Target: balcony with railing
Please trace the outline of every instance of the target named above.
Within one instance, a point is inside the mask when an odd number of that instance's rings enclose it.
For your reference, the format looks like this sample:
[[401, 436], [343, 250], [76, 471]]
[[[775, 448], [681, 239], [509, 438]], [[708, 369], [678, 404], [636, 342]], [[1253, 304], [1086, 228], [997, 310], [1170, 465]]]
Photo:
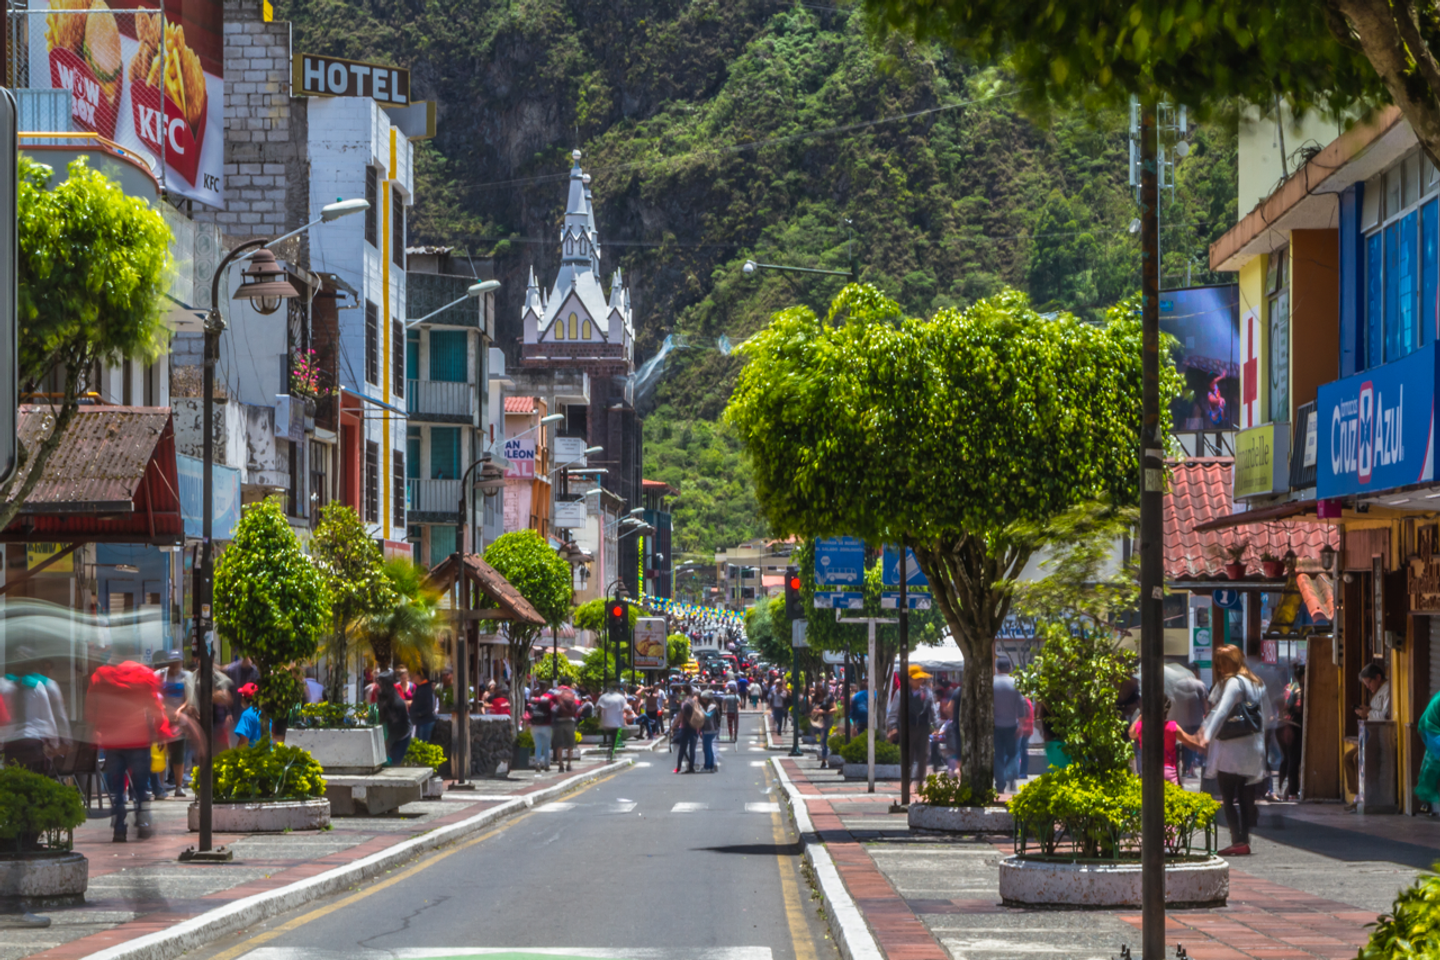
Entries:
[[475, 383], [466, 382], [452, 382], [409, 379], [406, 383], [406, 397], [407, 413], [414, 420], [450, 423], [473, 423], [475, 408], [478, 402]]
[[454, 518], [460, 498], [461, 484], [460, 479], [410, 479], [406, 481], [407, 501], [407, 510], [412, 521], [450, 520]]

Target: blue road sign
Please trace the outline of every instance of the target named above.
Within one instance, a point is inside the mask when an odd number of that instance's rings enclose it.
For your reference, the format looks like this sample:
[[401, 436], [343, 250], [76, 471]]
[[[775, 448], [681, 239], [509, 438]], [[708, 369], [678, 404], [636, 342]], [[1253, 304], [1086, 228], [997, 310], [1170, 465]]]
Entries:
[[813, 606], [818, 609], [822, 608], [845, 609], [863, 609], [864, 603], [864, 593], [856, 592], [841, 591], [821, 592], [817, 591], [814, 595]]
[[[899, 586], [899, 552], [892, 546], [886, 546], [883, 551], [882, 568], [882, 585], [887, 586]], [[912, 550], [906, 549], [907, 576], [906, 581], [907, 587], [929, 587], [928, 580], [921, 570]]]
[[[906, 597], [908, 608], [912, 610], [927, 610], [932, 608], [932, 596], [928, 593], [907, 592]], [[881, 594], [881, 609], [898, 609], [900, 596], [899, 591], [886, 591]]]
[[1240, 592], [1236, 590], [1226, 589], [1217, 589], [1213, 591], [1213, 601], [1216, 606], [1226, 609], [1239, 609], [1242, 605]]
[[864, 543], [855, 537], [838, 537], [818, 540], [816, 544], [815, 561], [815, 579], [817, 587], [832, 586], [863, 587], [865, 566]]

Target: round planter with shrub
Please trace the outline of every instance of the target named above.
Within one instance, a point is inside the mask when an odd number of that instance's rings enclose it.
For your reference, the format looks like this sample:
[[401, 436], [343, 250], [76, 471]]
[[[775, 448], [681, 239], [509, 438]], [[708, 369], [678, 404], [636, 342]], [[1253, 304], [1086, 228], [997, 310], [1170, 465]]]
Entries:
[[13, 907], [43, 907], [82, 904], [88, 884], [88, 859], [72, 850], [73, 830], [86, 821], [85, 806], [78, 791], [16, 765], [0, 768], [0, 904]]
[[444, 781], [440, 771], [447, 761], [444, 748], [416, 739], [412, 739], [402, 760], [402, 767], [429, 767], [434, 775], [427, 781], [422, 790], [422, 796], [426, 799], [437, 799], [444, 794]]
[[[276, 744], [267, 738], [255, 744], [222, 752], [214, 760], [214, 802], [212, 808], [212, 826], [215, 831], [225, 833], [277, 832], [324, 829], [330, 822], [330, 802], [325, 796], [325, 782], [322, 768], [305, 749], [286, 744]], [[191, 803], [187, 811], [189, 828], [193, 833], [199, 829], [199, 801]]]
[[977, 792], [950, 773], [936, 773], [928, 776], [917, 792], [917, 802], [910, 804], [907, 813], [908, 826], [913, 829], [970, 833], [1009, 833], [1013, 831], [1013, 820], [1005, 805], [996, 803], [994, 790], [987, 783]]
[[[846, 780], [865, 780], [869, 777], [867, 736], [862, 734], [853, 738], [840, 749], [840, 754], [844, 761], [842, 773]], [[897, 780], [901, 778], [900, 757], [899, 746], [877, 736], [875, 743], [874, 764], [876, 780]]]

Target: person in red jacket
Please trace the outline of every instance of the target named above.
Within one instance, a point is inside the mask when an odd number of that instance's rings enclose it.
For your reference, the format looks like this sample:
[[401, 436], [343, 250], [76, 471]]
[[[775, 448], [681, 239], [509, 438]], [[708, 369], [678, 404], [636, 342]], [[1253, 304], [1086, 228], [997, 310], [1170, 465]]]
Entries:
[[112, 801], [114, 842], [127, 842], [125, 788], [128, 782], [136, 798], [135, 820], [139, 839], [148, 839], [153, 833], [148, 814], [148, 783], [150, 775], [150, 745], [155, 742], [166, 742], [174, 736], [165, 714], [158, 681], [151, 669], [133, 661], [111, 663], [101, 667], [92, 675], [86, 702], [86, 714], [98, 745], [105, 753], [105, 774]]

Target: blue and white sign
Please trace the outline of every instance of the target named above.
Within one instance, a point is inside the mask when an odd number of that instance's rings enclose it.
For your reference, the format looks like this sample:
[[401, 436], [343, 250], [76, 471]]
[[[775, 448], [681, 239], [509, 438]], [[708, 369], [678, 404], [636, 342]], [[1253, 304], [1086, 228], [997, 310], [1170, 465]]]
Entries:
[[[932, 598], [929, 593], [923, 593], [907, 592], [906, 598], [908, 609], [913, 610], [927, 610], [932, 608]], [[887, 591], [881, 593], [881, 609], [899, 609], [900, 594], [898, 591]]]
[[813, 607], [817, 609], [829, 608], [836, 609], [864, 609], [864, 593], [839, 591], [824, 592], [816, 591], [813, 596]]
[[864, 543], [853, 536], [821, 539], [816, 542], [815, 563], [815, 580], [817, 586], [840, 586], [859, 587], [863, 585], [865, 568]]
[[[883, 551], [882, 568], [882, 582], [884, 586], [899, 586], [899, 553], [894, 546], [886, 546]], [[906, 548], [906, 587], [929, 587], [928, 580], [921, 570], [912, 549]]]
[[1434, 480], [1434, 402], [1438, 345], [1432, 342], [1409, 356], [1319, 388], [1317, 399], [1317, 496], [1322, 499], [1378, 492]]
[[1215, 589], [1213, 593], [1213, 602], [1215, 606], [1225, 609], [1238, 609], [1242, 607], [1241, 595], [1238, 590], [1230, 589]]

